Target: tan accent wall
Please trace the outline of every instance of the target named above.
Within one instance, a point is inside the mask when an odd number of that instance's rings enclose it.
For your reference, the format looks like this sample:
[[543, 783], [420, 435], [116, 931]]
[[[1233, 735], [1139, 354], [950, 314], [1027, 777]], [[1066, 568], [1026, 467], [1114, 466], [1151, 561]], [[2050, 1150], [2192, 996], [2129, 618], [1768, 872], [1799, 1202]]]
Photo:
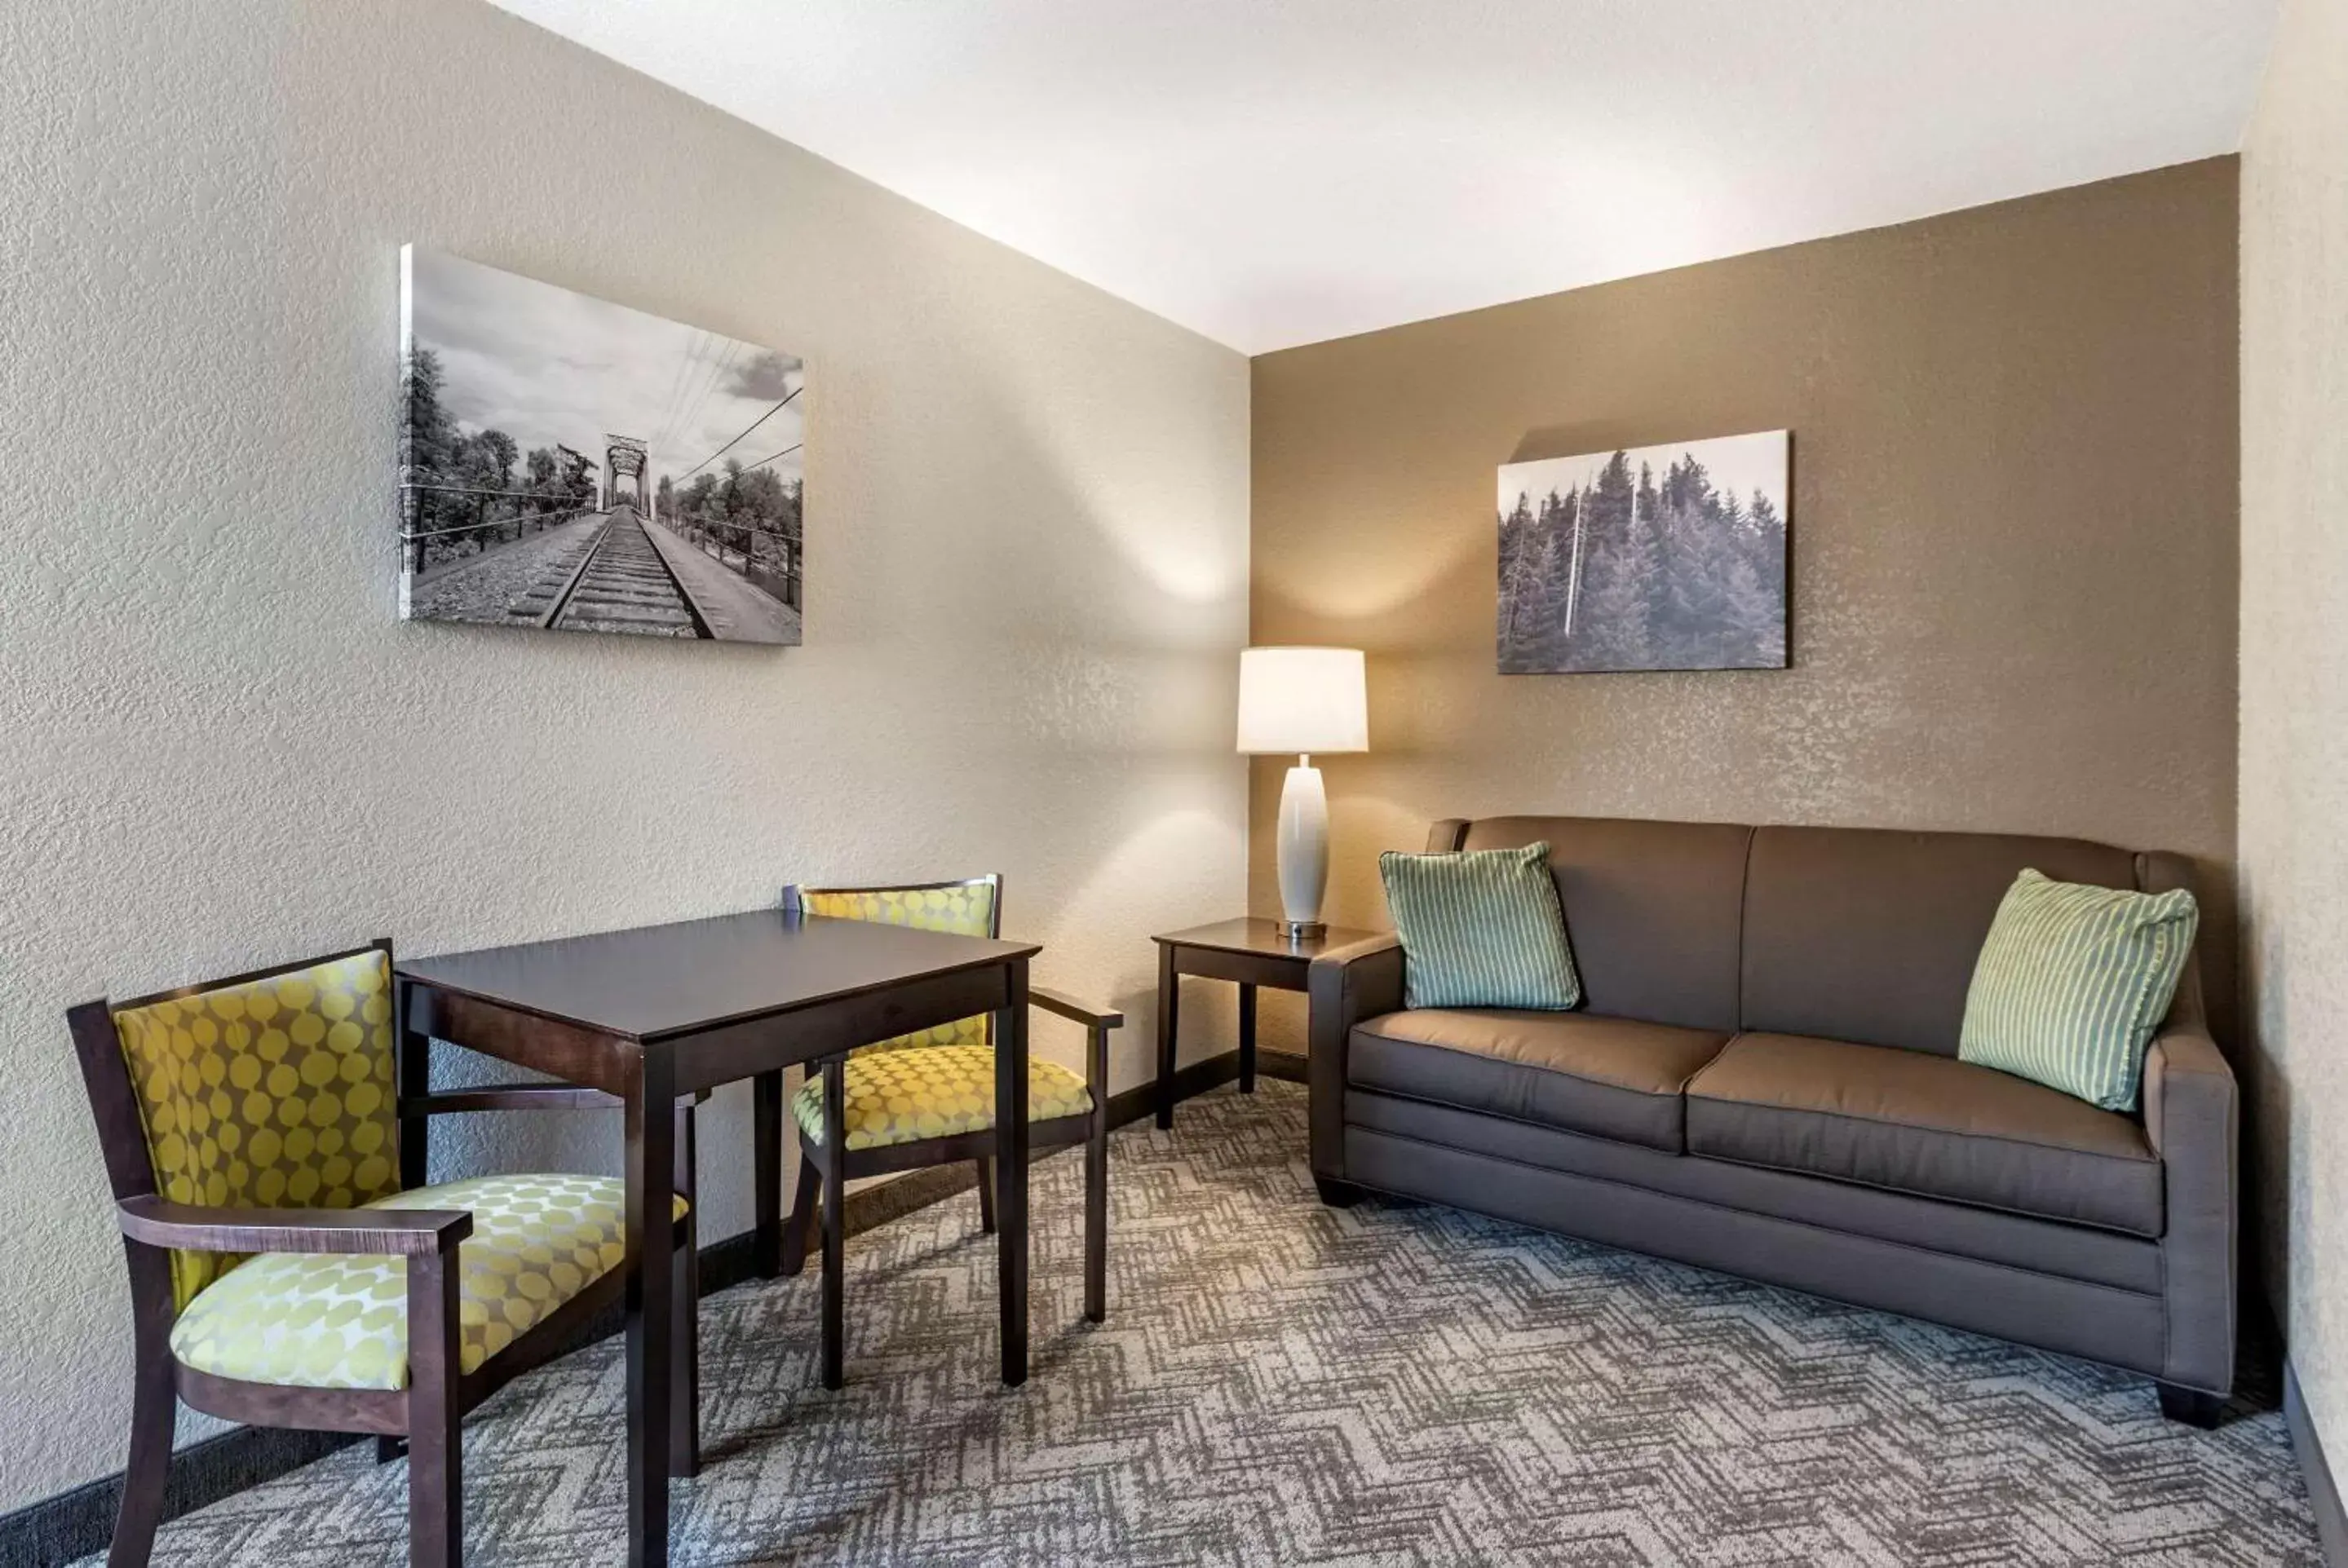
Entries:
[[[1323, 761], [1333, 807], [1333, 919], [1383, 925], [1375, 853], [1420, 844], [1429, 817], [1529, 812], [2047, 833], [2188, 852], [2202, 864], [2219, 930], [2228, 929], [2235, 804], [2237, 493], [2235, 160], [2222, 159], [1270, 354], [1253, 361], [1252, 641], [1354, 644], [1369, 650], [1373, 752]], [[1783, 671], [1502, 677], [1495, 672], [1496, 466], [1509, 461], [1782, 427], [1794, 432], [1791, 669]], [[1262, 758], [1251, 772], [1251, 897], [1258, 912], [1277, 911], [1272, 857], [1281, 763]]]
[[2246, 1042], [2258, 1071], [2256, 1192], [2271, 1234], [2263, 1267], [2270, 1296], [2285, 1319], [2291, 1360], [2336, 1477], [2348, 1461], [2348, 7], [2334, 0], [2289, 0], [2282, 12], [2270, 71], [2242, 154], [2242, 482], [2240, 836]]

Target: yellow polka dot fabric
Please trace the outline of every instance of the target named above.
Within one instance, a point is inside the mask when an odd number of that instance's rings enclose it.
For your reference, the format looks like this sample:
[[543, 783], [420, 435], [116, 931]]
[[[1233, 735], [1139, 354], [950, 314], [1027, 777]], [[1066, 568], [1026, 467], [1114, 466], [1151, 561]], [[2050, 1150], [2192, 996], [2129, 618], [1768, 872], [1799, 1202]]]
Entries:
[[[387, 1196], [397, 1188], [391, 987], [388, 958], [376, 951], [116, 1013], [115, 1021], [141, 1112], [159, 1191], [170, 1201], [211, 1206], [349, 1208]], [[177, 1301], [182, 1307], [239, 1261], [238, 1255], [175, 1252], [170, 1262]]]
[[[396, 1256], [263, 1254], [244, 1260], [202, 1289], [180, 1315], [170, 1340], [181, 1364], [213, 1375], [281, 1386], [396, 1390], [408, 1386], [406, 1260]], [[471, 1372], [624, 1259], [623, 1183], [615, 1179], [563, 1173], [483, 1177], [414, 1189], [362, 1206], [372, 1209], [462, 1209], [473, 1214], [474, 1233], [458, 1245], [460, 1370]], [[674, 1204], [680, 1218], [687, 1206], [680, 1196]]]
[[[994, 1052], [984, 1046], [945, 1046], [852, 1055], [846, 1065], [845, 1102], [846, 1147], [850, 1150], [885, 1146], [989, 1129], [994, 1125]], [[1031, 1057], [1029, 1066], [1029, 1120], [1041, 1121], [1084, 1113], [1091, 1110], [1091, 1096], [1081, 1076], [1056, 1063]], [[821, 1075], [811, 1069], [808, 1081], [793, 1098], [794, 1118], [809, 1139], [819, 1144], [824, 1137]]]
[[[907, 926], [916, 928], [984, 938], [994, 934], [995, 884], [982, 881], [942, 887], [844, 891], [807, 890], [802, 893], [802, 905], [810, 915]], [[932, 1047], [991, 1045], [992, 1017], [982, 1014], [886, 1040], [860, 1050], [881, 1051]]]

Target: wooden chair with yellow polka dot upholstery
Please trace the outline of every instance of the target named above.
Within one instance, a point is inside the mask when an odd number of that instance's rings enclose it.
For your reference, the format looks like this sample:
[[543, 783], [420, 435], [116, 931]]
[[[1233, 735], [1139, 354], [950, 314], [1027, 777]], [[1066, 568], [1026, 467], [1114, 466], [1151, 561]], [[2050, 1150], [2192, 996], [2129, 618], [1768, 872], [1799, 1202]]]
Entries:
[[[823, 1383], [840, 1388], [844, 1374], [841, 1269], [841, 1198], [849, 1180], [967, 1161], [975, 1164], [983, 1231], [994, 1231], [996, 1162], [994, 1016], [981, 1015], [864, 1046], [819, 1064], [790, 1102], [801, 1153], [798, 1188], [787, 1228], [780, 1273], [800, 1273], [819, 1213], [823, 1230]], [[1101, 1322], [1106, 1308], [1107, 1034], [1124, 1017], [1031, 985], [1030, 1004], [1080, 1024], [1088, 1031], [1084, 1075], [1039, 1055], [1030, 1057], [1028, 1103], [1031, 1149], [1086, 1144], [1086, 1317]], [[859, 888], [786, 887], [783, 907], [806, 917], [868, 920], [993, 938], [1001, 935], [1002, 877], [991, 875], [961, 882]], [[780, 1117], [760, 1116], [760, 1137], [780, 1140]], [[763, 1168], [778, 1169], [779, 1148], [759, 1151]]]
[[[389, 943], [122, 1002], [92, 1001], [67, 1014], [99, 1133], [127, 1254], [134, 1317], [136, 1378], [129, 1457], [109, 1568], [145, 1564], [162, 1511], [178, 1402], [239, 1423], [376, 1434], [407, 1441], [411, 1563], [452, 1565], [462, 1558], [460, 1418], [499, 1387], [576, 1344], [582, 1330], [624, 1292], [623, 1187], [619, 1179], [568, 1174], [493, 1176], [402, 1189], [403, 1132], [437, 1112], [618, 1105], [592, 1091], [549, 1083], [401, 1097], [398, 1057], [407, 1052]], [[696, 1462], [694, 1313], [683, 1311], [677, 1334], [679, 1468]], [[678, 1199], [677, 1294], [691, 1301], [694, 1229], [689, 1204]]]

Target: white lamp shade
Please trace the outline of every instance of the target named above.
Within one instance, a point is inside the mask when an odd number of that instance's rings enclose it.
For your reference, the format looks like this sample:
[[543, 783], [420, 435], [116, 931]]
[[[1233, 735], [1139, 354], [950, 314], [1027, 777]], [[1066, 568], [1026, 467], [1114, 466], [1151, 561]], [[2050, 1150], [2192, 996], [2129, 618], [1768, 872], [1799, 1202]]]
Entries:
[[1251, 753], [1360, 753], [1368, 749], [1364, 654], [1359, 650], [1310, 647], [1267, 647], [1244, 650], [1241, 654], [1237, 750]]

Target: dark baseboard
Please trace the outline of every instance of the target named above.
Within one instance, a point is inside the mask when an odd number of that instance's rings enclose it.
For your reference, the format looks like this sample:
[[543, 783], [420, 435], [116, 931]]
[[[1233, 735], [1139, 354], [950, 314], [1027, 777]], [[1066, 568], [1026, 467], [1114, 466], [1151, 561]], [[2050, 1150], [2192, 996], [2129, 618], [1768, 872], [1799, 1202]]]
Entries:
[[[1239, 1058], [1236, 1050], [1198, 1061], [1178, 1070], [1174, 1083], [1174, 1099], [1178, 1103], [1239, 1079]], [[1154, 1081], [1143, 1083], [1110, 1097], [1109, 1118], [1112, 1129], [1146, 1118], [1156, 1111], [1157, 1096]], [[1306, 1058], [1287, 1052], [1259, 1050], [1257, 1070], [1260, 1077], [1300, 1083], [1307, 1082]]]
[[[243, 1427], [190, 1445], [174, 1454], [166, 1488], [165, 1517], [175, 1518], [291, 1471], [363, 1439], [360, 1435]], [[48, 1568], [107, 1550], [111, 1539], [121, 1481], [118, 1472], [0, 1516], [0, 1564], [7, 1568]]]
[[[1234, 1050], [1178, 1068], [1174, 1081], [1174, 1098], [1177, 1103], [1238, 1079], [1238, 1055]], [[1153, 1115], [1158, 1105], [1158, 1098], [1154, 1079], [1109, 1097], [1109, 1122], [1113, 1130]]]
[[1259, 1050], [1258, 1068], [1260, 1076], [1303, 1084], [1308, 1081], [1307, 1069], [1308, 1060], [1305, 1056], [1282, 1051]]
[[2333, 1568], [2348, 1568], [2348, 1518], [2302, 1394], [2295, 1369], [2286, 1363], [2283, 1373], [2283, 1409], [2292, 1446], [2304, 1479], [2325, 1560]]
[[[285, 1474], [364, 1439], [357, 1435], [245, 1427], [199, 1441], [176, 1452], [171, 1461], [164, 1516], [170, 1520]], [[110, 1541], [122, 1477], [118, 1472], [0, 1515], [0, 1568], [46, 1568], [106, 1550]], [[920, 1170], [850, 1194], [844, 1208], [848, 1232], [852, 1236], [976, 1187], [974, 1166], [964, 1163]], [[753, 1237], [746, 1233], [709, 1245], [700, 1254], [700, 1286], [705, 1296], [755, 1278]], [[1178, 1102], [1237, 1080], [1239, 1060], [1234, 1050], [1191, 1064], [1179, 1071], [1175, 1086]], [[1146, 1083], [1110, 1097], [1110, 1125], [1117, 1127], [1151, 1116], [1158, 1103], [1154, 1083]], [[1265, 1077], [1303, 1079], [1302, 1059], [1267, 1051], [1259, 1057], [1259, 1071]], [[616, 1307], [582, 1328], [578, 1345], [589, 1344], [620, 1332], [624, 1324]]]

